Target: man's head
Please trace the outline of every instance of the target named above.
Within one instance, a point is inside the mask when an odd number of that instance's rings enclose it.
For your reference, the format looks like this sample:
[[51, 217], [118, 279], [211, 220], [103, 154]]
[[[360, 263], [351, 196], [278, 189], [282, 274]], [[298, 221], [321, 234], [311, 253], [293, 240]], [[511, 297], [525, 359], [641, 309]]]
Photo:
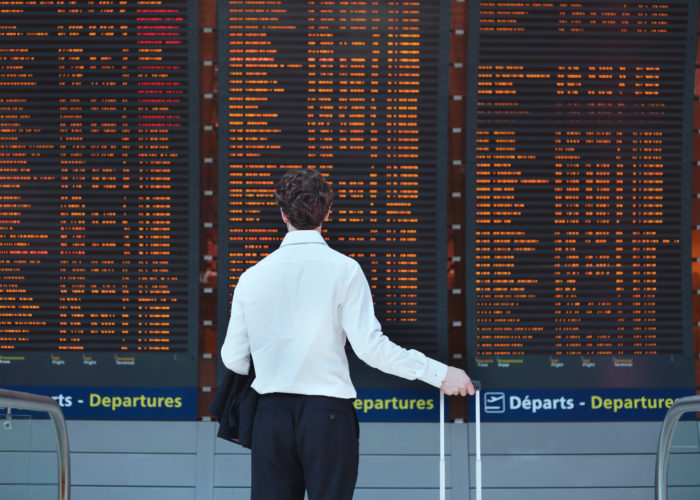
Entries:
[[276, 185], [276, 200], [288, 222], [296, 229], [315, 229], [321, 225], [328, 213], [333, 197], [330, 187], [321, 174], [315, 169], [302, 168], [287, 171]]

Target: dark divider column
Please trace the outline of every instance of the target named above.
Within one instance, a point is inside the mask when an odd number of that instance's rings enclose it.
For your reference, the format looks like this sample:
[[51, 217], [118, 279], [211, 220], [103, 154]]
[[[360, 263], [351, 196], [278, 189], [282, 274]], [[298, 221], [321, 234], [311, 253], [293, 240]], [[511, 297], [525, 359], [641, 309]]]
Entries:
[[217, 57], [216, 0], [199, 0], [200, 58], [200, 183], [201, 187], [200, 216], [201, 231], [200, 248], [200, 312], [199, 331], [198, 418], [210, 419], [208, 407], [213, 397], [213, 391], [216, 385], [216, 371], [217, 345], [216, 326], [218, 241], [217, 232], [218, 221], [217, 214], [217, 133], [218, 127], [217, 104]]
[[[466, 369], [466, 312], [464, 296], [465, 284], [465, 241], [464, 228], [466, 215], [464, 197], [465, 175], [465, 115], [467, 42], [468, 2], [464, 0], [453, 0], [451, 5], [449, 94], [448, 115], [449, 130], [448, 161], [448, 207], [447, 212], [448, 256], [448, 325], [448, 342], [449, 364]], [[466, 400], [462, 398], [451, 398], [449, 407], [450, 419], [466, 419], [467, 411]]]
[[700, 15], [698, 21], [699, 30], [696, 53], [695, 73], [693, 127], [692, 152], [692, 191], [693, 195], [692, 206], [692, 265], [693, 315], [695, 367], [696, 390], [700, 395]]

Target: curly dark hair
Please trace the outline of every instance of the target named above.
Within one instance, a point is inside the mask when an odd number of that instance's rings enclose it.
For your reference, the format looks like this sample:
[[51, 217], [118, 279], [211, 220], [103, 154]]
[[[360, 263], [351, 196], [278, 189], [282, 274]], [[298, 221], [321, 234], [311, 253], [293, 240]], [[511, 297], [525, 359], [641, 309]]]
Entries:
[[297, 229], [313, 229], [321, 225], [327, 214], [333, 199], [333, 192], [323, 176], [316, 169], [302, 168], [287, 171], [278, 182], [276, 186], [276, 200], [291, 225]]

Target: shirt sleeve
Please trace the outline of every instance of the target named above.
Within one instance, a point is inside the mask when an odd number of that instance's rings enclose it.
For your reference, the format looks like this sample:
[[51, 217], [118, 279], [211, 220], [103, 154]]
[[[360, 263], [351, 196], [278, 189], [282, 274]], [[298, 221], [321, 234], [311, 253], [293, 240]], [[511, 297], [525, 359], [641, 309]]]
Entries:
[[234, 291], [231, 307], [231, 313], [226, 335], [221, 351], [221, 358], [224, 365], [229, 369], [241, 375], [248, 375], [250, 364], [250, 347], [248, 333], [246, 326], [242, 301], [244, 276], [242, 275], [239, 279], [238, 283]]
[[444, 364], [428, 357], [416, 350], [408, 350], [394, 343], [382, 333], [380, 325], [374, 314], [374, 307], [369, 285], [359, 265], [356, 265], [349, 281], [346, 295], [341, 307], [341, 325], [353, 349], [359, 358], [371, 366], [387, 373], [411, 380], [417, 379], [439, 388], [446, 375], [448, 367]]

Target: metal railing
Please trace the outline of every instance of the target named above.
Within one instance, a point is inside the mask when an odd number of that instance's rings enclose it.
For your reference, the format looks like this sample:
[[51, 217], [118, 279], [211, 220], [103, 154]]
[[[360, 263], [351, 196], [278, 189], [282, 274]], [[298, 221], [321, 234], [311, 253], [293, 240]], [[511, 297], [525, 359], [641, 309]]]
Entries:
[[0, 388], [0, 408], [15, 409], [48, 413], [54, 425], [57, 445], [58, 461], [58, 500], [69, 500], [70, 494], [70, 463], [68, 439], [66, 424], [63, 414], [58, 403], [49, 397], [22, 392], [13, 391]]
[[689, 396], [678, 399], [672, 406], [666, 414], [662, 427], [659, 439], [656, 460], [655, 495], [656, 500], [667, 500], [668, 466], [672, 435], [676, 425], [682, 415], [688, 412], [700, 411], [700, 396]]

